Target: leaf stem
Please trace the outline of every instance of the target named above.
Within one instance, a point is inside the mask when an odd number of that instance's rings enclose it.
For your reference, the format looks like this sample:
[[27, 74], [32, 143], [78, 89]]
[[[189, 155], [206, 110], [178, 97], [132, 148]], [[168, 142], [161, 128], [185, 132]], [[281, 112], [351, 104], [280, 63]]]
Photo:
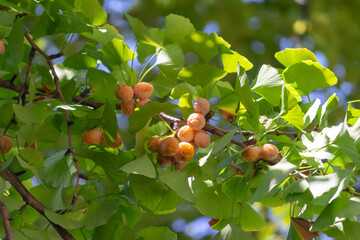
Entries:
[[172, 133], [174, 136], [176, 133], [174, 131], [169, 125], [162, 117], [163, 116], [159, 115], [157, 116], [164, 122], [167, 127]]
[[155, 67], [157, 66], [155, 64], [150, 67], [148, 69], [143, 75], [138, 82], [138, 83], [142, 82], [142, 81], [147, 74]]

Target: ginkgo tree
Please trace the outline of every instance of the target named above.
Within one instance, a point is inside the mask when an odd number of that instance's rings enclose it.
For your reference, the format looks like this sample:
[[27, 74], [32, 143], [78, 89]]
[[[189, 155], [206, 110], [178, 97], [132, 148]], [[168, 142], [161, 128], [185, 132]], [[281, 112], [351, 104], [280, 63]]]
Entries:
[[[0, 0], [0, 118], [1, 188], [0, 209], [2, 223], [1, 236], [10, 239], [176, 239], [177, 235], [166, 226], [149, 226], [138, 230], [136, 226], [142, 215], [154, 216], [172, 213], [181, 202], [189, 202], [203, 215], [211, 217], [210, 226], [219, 232], [213, 239], [257, 239], [259, 231], [267, 227], [268, 219], [257, 212], [258, 206], [269, 207], [288, 206], [290, 222], [287, 239], [316, 239], [320, 233], [339, 239], [359, 239], [360, 194], [354, 186], [358, 183], [360, 160], [360, 110], [351, 105], [357, 101], [339, 104], [335, 93], [323, 103], [317, 98], [305, 104], [302, 99], [316, 89], [330, 87], [338, 82], [334, 73], [320, 64], [313, 53], [306, 49], [288, 49], [275, 53], [275, 58], [284, 66], [280, 69], [256, 63], [259, 68], [257, 76], [250, 81], [246, 72], [254, 66], [248, 59], [232, 49], [230, 44], [216, 34], [207, 34], [196, 30], [189, 19], [175, 14], [166, 15], [164, 29], [148, 28], [141, 20], [125, 14], [137, 41], [135, 49], [130, 49], [123, 37], [115, 28], [107, 23], [107, 15], [97, 0], [54, 1]], [[330, 125], [331, 112], [343, 107], [346, 113], [338, 125]], [[141, 67], [133, 67], [135, 59]]]

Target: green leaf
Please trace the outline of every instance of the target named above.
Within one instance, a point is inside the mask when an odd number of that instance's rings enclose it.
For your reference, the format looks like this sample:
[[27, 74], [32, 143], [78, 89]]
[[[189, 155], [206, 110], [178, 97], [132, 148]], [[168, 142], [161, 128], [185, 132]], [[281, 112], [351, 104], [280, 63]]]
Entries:
[[344, 231], [346, 239], [351, 240], [355, 240], [360, 239], [360, 233], [359, 229], [360, 227], [360, 223], [358, 222], [351, 221], [349, 220], [345, 220], [343, 223], [343, 227], [344, 227], [343, 231]]
[[45, 179], [44, 180], [45, 182], [50, 183], [53, 187], [57, 188], [62, 187], [68, 187], [72, 185], [72, 178], [70, 170], [70, 168], [72, 164], [72, 158], [71, 156], [65, 157], [66, 150], [62, 150], [62, 151], [55, 153], [45, 160], [45, 167], [42, 173]]
[[186, 119], [190, 116], [189, 115], [193, 113], [194, 111], [192, 104], [192, 95], [188, 93], [187, 93], [180, 97], [178, 105], [180, 108], [180, 110], [184, 119]]
[[[141, 156], [145, 153], [145, 149], [144, 147], [145, 143], [148, 138], [148, 128], [151, 122], [151, 120], [149, 120], [147, 124], [146, 124], [144, 128], [137, 132], [135, 136], [136, 144], [133, 152], [136, 157], [140, 157]], [[159, 134], [157, 132], [153, 135]]]
[[9, 44], [9, 54], [10, 60], [15, 71], [15, 73], [18, 69], [18, 66], [21, 62], [23, 58], [25, 50], [24, 39], [24, 30], [20, 19], [18, 18], [15, 22], [11, 32], [7, 39]]
[[114, 105], [109, 103], [110, 102], [106, 102], [104, 105], [104, 110], [101, 118], [101, 122], [104, 130], [106, 130], [107, 133], [109, 133], [112, 139], [108, 139], [108, 137], [106, 134], [105, 137], [107, 142], [110, 143], [111, 141], [111, 143], [116, 139], [118, 131], [118, 126], [116, 114]]
[[229, 179], [225, 181], [224, 182], [221, 187], [222, 191], [230, 198], [237, 202], [241, 202], [241, 203], [249, 201], [251, 197], [251, 192], [245, 178], [242, 176], [238, 175], [234, 175]]
[[310, 202], [313, 198], [312, 194], [311, 193], [308, 188], [309, 186], [308, 182], [304, 179], [293, 182], [288, 188], [287, 187], [284, 194], [286, 202], [294, 202], [298, 201], [301, 203], [305, 203]]
[[189, 186], [188, 177], [186, 173], [182, 172], [174, 172], [166, 170], [160, 169], [158, 169], [160, 176], [161, 181], [167, 185], [172, 189], [181, 197], [191, 202], [194, 202], [194, 197]]
[[12, 26], [14, 22], [15, 18], [15, 14], [11, 12], [1, 11], [0, 14], [0, 19], [1, 25], [6, 26]]
[[236, 114], [236, 111], [239, 105], [239, 101], [238, 97], [233, 94], [232, 95], [228, 95], [220, 100], [216, 105], [220, 109], [232, 114]]
[[131, 17], [131, 16], [125, 13], [125, 15], [138, 41], [141, 42], [157, 47], [162, 48], [162, 47], [159, 42], [149, 31], [143, 23], [139, 19]]
[[93, 149], [93, 150], [83, 148], [81, 149], [77, 148], [79, 149], [76, 149], [76, 154], [83, 157], [90, 159], [96, 163], [94, 164], [101, 166], [110, 180], [115, 182], [119, 182], [122, 177], [119, 171], [120, 167], [125, 164], [128, 160], [122, 158], [118, 159], [115, 155], [105, 151], [98, 151], [97, 149]]
[[43, 168], [44, 166], [44, 161], [42, 157], [39, 152], [34, 149], [30, 147], [26, 147], [28, 148], [20, 149], [19, 152], [20, 156], [30, 164], [30, 165], [35, 167], [36, 168]]
[[216, 219], [229, 218], [234, 216], [238, 216], [240, 208], [237, 202], [232, 199], [228, 197], [221, 191], [221, 187], [216, 183], [209, 180], [204, 181], [197, 178], [192, 182], [192, 187], [195, 200], [194, 205], [202, 214]]
[[250, 201], [253, 202], [260, 201], [263, 197], [277, 186], [287, 179], [289, 174], [290, 173], [295, 170], [302, 159], [299, 155], [294, 148], [288, 152], [278, 164], [269, 167], [269, 169], [264, 178], [259, 185], [253, 195]]
[[334, 146], [335, 145], [340, 149], [348, 156], [349, 156], [354, 163], [359, 169], [360, 165], [360, 154], [355, 144], [354, 139], [350, 136], [347, 125], [343, 123], [340, 131], [333, 142]]
[[304, 120], [304, 128], [305, 128], [311, 124], [316, 117], [317, 115], [317, 113], [321, 103], [321, 100], [317, 98], [312, 102], [310, 107], [306, 113], [303, 120]]
[[252, 88], [252, 90], [260, 95], [265, 98], [268, 102], [274, 106], [279, 106], [281, 98], [282, 86], [284, 82], [281, 75], [280, 75], [278, 70], [274, 68], [269, 65], [262, 65], [262, 66], [258, 74], [255, 84]]
[[119, 206], [119, 210], [126, 218], [126, 222], [130, 227], [134, 227], [134, 226], [140, 219], [142, 215], [142, 211], [137, 206], [133, 205], [126, 207], [122, 205]]
[[82, 227], [83, 225], [84, 227], [84, 223], [76, 221], [65, 216], [67, 215], [61, 215], [53, 212], [53, 211], [46, 209], [44, 211], [47, 218], [51, 221], [61, 226], [66, 229], [77, 229]]
[[63, 200], [62, 193], [63, 189], [61, 188], [56, 189], [48, 187], [45, 187], [44, 183], [30, 189], [30, 193], [45, 206], [50, 210], [56, 211], [54, 210], [64, 209], [65, 207]]
[[330, 96], [322, 106], [321, 108], [321, 112], [319, 114], [320, 123], [321, 123], [326, 119], [324, 119], [326, 115], [334, 109], [337, 105], [339, 101], [339, 99], [340, 98], [336, 97], [336, 93], [334, 93], [334, 94]]
[[231, 54], [225, 53], [226, 54], [221, 54], [221, 59], [224, 67], [224, 71], [228, 72], [229, 73], [233, 73], [237, 72], [238, 65], [239, 65], [247, 71], [251, 69], [253, 66], [253, 64], [245, 57], [234, 51], [230, 50], [231, 52]]
[[90, 24], [95, 26], [99, 26], [107, 23], [107, 16], [104, 10], [98, 1], [99, 0], [89, 0], [85, 1], [81, 0], [75, 0], [74, 4], [75, 10], [77, 10], [83, 13], [89, 21]]
[[193, 25], [188, 18], [186, 18], [182, 16], [173, 14], [169, 14], [165, 19], [165, 41], [166, 43], [177, 42], [182, 42], [185, 37], [195, 32], [195, 29]]
[[335, 223], [335, 218], [347, 218], [351, 219], [355, 216], [360, 215], [360, 198], [352, 197], [354, 198], [338, 198], [336, 199], [328, 205], [326, 207], [321, 213], [314, 223], [311, 229], [311, 231], [322, 230]]
[[177, 109], [178, 107], [177, 105], [169, 103], [169, 102], [162, 103], [157, 101], [151, 101], [147, 103], [147, 104], [140, 108], [131, 115], [129, 119], [129, 132], [131, 133], [135, 133], [142, 129], [152, 117], [157, 115], [161, 113], [161, 112], [165, 112]]
[[149, 213], [165, 214], [173, 212], [176, 210], [175, 207], [184, 200], [177, 195], [174, 191], [170, 189], [164, 184], [155, 179], [148, 178], [144, 176], [140, 175], [132, 175], [130, 181], [130, 185], [135, 195], [138, 204], [140, 204], [143, 208], [152, 211]]
[[136, 53], [135, 53], [131, 50], [129, 48], [126, 43], [122, 40], [115, 38], [107, 44], [102, 46], [101, 51], [104, 58], [108, 64], [106, 65], [120, 65], [125, 62], [131, 60], [136, 57]]
[[194, 96], [198, 95], [198, 92], [196, 88], [188, 83], [184, 82], [186, 83], [181, 83], [176, 85], [171, 91], [171, 93], [170, 98], [175, 99], [180, 99], [183, 95], [188, 93]]
[[176, 80], [168, 79], [163, 73], [159, 73], [151, 82], [154, 88], [153, 94], [151, 95], [156, 96], [162, 98], [168, 95], [172, 90], [175, 86], [177, 82]]
[[77, 54], [67, 57], [64, 62], [64, 66], [67, 67], [77, 70], [83, 69], [92, 68], [96, 67], [97, 63], [97, 61], [96, 60], [85, 53], [81, 53]]
[[267, 224], [259, 214], [247, 203], [242, 203], [241, 205], [240, 224], [243, 230], [246, 231], [258, 231], [264, 228]]
[[151, 240], [177, 240], [177, 235], [173, 232], [167, 227], [154, 227], [150, 226], [152, 227], [148, 227], [141, 230], [136, 234], [136, 239]]
[[224, 149], [231, 141], [236, 132], [237, 131], [233, 130], [231, 131], [219, 139], [215, 141], [214, 145], [213, 146], [207, 155], [206, 155], [199, 160], [199, 165], [200, 167], [206, 164], [206, 163], [210, 157], [211, 156], [224, 150]]
[[185, 38], [185, 43], [196, 53], [207, 63], [214, 57], [219, 54], [222, 53], [227, 53], [231, 54], [232, 52], [229, 50], [230, 44], [220, 37], [215, 33], [211, 33], [209, 36], [209, 34], [197, 31], [189, 35]]
[[160, 51], [157, 57], [157, 59], [155, 65], [159, 67], [165, 76], [166, 76], [171, 79], [176, 79], [178, 74], [182, 68], [184, 64], [184, 56], [181, 49], [178, 45], [167, 45], [162, 49]]
[[242, 230], [242, 229], [233, 223], [229, 223], [231, 224], [226, 225], [219, 233], [215, 235], [214, 240], [240, 240], [238, 239], [245, 240], [254, 240], [255, 238], [251, 235]]
[[106, 224], [112, 216], [114, 214], [115, 214], [120, 203], [119, 200], [115, 199], [108, 199], [110, 200], [96, 201], [92, 201], [88, 207], [86, 211], [84, 211], [79, 220], [85, 225], [84, 228], [90, 230], [102, 225]]
[[304, 126], [304, 115], [305, 115], [299, 105], [297, 104], [286, 113], [285, 115], [281, 116], [281, 118], [285, 119], [288, 123], [300, 130], [303, 130]]
[[179, 73], [179, 74], [178, 78], [184, 81], [194, 85], [199, 85], [203, 87], [208, 83], [210, 82], [217, 81], [221, 79], [226, 76], [227, 73], [213, 65], [201, 64], [196, 64], [186, 67], [184, 67]]
[[252, 114], [254, 109], [254, 101], [252, 97], [251, 89], [249, 84], [249, 80], [245, 71], [239, 67], [238, 68], [236, 85], [235, 88], [235, 93], [236, 95], [249, 113]]
[[66, 81], [66, 83], [61, 86], [61, 90], [64, 96], [66, 102], [72, 102], [72, 97], [75, 95], [76, 91], [76, 83], [74, 79], [70, 79], [72, 80]]
[[[6, 127], [9, 123], [11, 120], [13, 116], [14, 111], [13, 109], [13, 105], [11, 104], [7, 104], [5, 105], [0, 107], [0, 116], [3, 116], [0, 119], [0, 128], [6, 128]], [[17, 104], [16, 106], [18, 106]]]
[[300, 48], [294, 49], [290, 48], [286, 48], [285, 50], [275, 53], [275, 57], [280, 63], [286, 67], [300, 62], [306, 60], [310, 60], [314, 62], [318, 62], [314, 54], [309, 50], [305, 48]]
[[108, 101], [111, 103], [117, 103], [118, 101], [115, 96], [114, 91], [117, 85], [115, 78], [111, 75], [103, 71], [92, 68], [88, 70], [87, 76], [89, 80], [92, 89], [91, 100], [102, 103], [106, 103], [104, 102]]
[[293, 220], [291, 220], [290, 225], [289, 232], [288, 232], [286, 240], [304, 240], [294, 225]]
[[356, 125], [355, 124], [359, 118], [360, 116], [360, 110], [355, 108], [353, 108], [351, 104], [348, 105], [347, 114], [347, 123], [352, 125]]
[[306, 180], [309, 184], [309, 188], [314, 198], [316, 198], [320, 197], [324, 194], [329, 191], [333, 188], [337, 187], [345, 176], [340, 176], [339, 173], [335, 173], [331, 174], [322, 176], [311, 176], [307, 178], [306, 179]]
[[114, 26], [107, 24], [103, 25], [103, 26], [96, 28], [93, 29], [93, 34], [89, 36], [91, 38], [97, 41], [102, 45], [105, 45], [115, 38], [122, 40], [124, 40], [122, 36]]
[[153, 164], [147, 155], [146, 154], [128, 163], [120, 168], [121, 170], [128, 173], [132, 173], [136, 174], [143, 175], [150, 178], [155, 178], [156, 176], [156, 172]]
[[331, 86], [337, 83], [337, 79], [333, 72], [326, 68], [322, 66], [317, 62], [315, 62], [308, 60], [306, 60], [301, 62], [293, 64], [287, 68], [283, 71], [283, 77], [286, 83], [290, 84], [302, 95], [308, 95], [312, 91], [316, 89]]
[[291, 87], [289, 91], [289, 89], [285, 84], [282, 88], [282, 95], [281, 93], [282, 98], [281, 107], [281, 111], [279, 115], [284, 115], [289, 112], [289, 110], [293, 108], [298, 105], [298, 101], [291, 91]]

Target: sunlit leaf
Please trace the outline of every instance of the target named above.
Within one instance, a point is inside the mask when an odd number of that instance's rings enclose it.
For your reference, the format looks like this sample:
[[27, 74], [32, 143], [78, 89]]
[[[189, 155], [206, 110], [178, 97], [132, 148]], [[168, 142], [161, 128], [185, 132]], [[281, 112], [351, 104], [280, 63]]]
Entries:
[[148, 44], [152, 46], [158, 47], [162, 48], [162, 47], [159, 42], [149, 31], [143, 23], [142, 21], [129, 15], [125, 13], [125, 15], [130, 24], [138, 41]]
[[196, 31], [193, 25], [190, 21], [189, 19], [179, 15], [173, 14], [169, 14], [165, 19], [165, 41], [168, 42], [181, 42], [188, 35]]
[[255, 84], [252, 88], [252, 92], [253, 91], [264, 97], [269, 103], [275, 106], [276, 106], [280, 105], [282, 86], [284, 82], [278, 70], [274, 68], [269, 65], [263, 65], [260, 70], [257, 77]]
[[127, 173], [131, 173], [143, 175], [151, 178], [155, 178], [156, 177], [156, 173], [153, 165], [151, 161], [147, 155], [143, 155], [143, 156], [136, 159], [128, 163], [122, 167], [121, 166], [121, 170], [127, 172]]
[[221, 57], [224, 68], [225, 71], [230, 73], [235, 72], [237, 72], [238, 65], [239, 65], [247, 71], [251, 69], [253, 66], [253, 64], [245, 57], [236, 52], [231, 50], [231, 54], [225, 53], [226, 54], [221, 54]]
[[306, 60], [301, 62], [296, 63], [290, 66], [284, 70], [283, 75], [285, 82], [290, 84], [302, 95], [308, 95], [312, 91], [316, 89], [331, 86], [337, 83], [337, 78], [332, 71], [322, 66], [318, 62], [314, 62], [310, 60]]
[[195, 64], [187, 67], [184, 67], [179, 73], [179, 74], [178, 78], [182, 80], [191, 84], [198, 85], [204, 87], [207, 83], [220, 80], [221, 79], [226, 76], [227, 73], [213, 65], [209, 65], [205, 64], [206, 65], [199, 64]]
[[107, 15], [102, 7], [98, 1], [99, 0], [88, 0], [90, 1], [75, 0], [74, 5], [75, 9], [81, 12], [86, 16], [89, 21], [90, 24], [95, 26], [99, 26], [106, 23], [107, 21]]
[[286, 48], [285, 50], [275, 53], [275, 57], [280, 63], [286, 67], [287, 67], [296, 63], [298, 63], [304, 60], [310, 60], [314, 62], [318, 61], [317, 60], [314, 54], [309, 50], [305, 48]]

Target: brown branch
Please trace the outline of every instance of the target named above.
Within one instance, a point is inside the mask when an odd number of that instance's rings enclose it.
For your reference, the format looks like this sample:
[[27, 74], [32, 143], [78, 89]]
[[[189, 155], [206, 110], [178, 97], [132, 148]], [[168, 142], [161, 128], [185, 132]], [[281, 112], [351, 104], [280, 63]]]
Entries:
[[46, 217], [45, 212], [46, 207], [35, 198], [25, 187], [12, 171], [11, 171], [7, 168], [4, 169], [0, 171], [0, 172], [11, 184], [14, 188], [19, 194], [26, 203], [33, 208], [48, 220], [50, 223], [63, 239], [68, 240], [75, 240], [75, 239], [67, 230], [56, 224], [50, 220]]
[[22, 105], [24, 106], [26, 102], [25, 97], [25, 90], [29, 89], [28, 88], [28, 84], [31, 70], [33, 59], [34, 59], [36, 50], [33, 48], [32, 47], [29, 56], [29, 61], [27, 70], [24, 83], [18, 96], [18, 105], [20, 101], [21, 98], [22, 100]]
[[63, 53], [62, 52], [58, 52], [60, 53], [49, 55], [50, 60], [51, 59], [55, 59], [63, 56]]
[[[67, 103], [61, 90], [60, 81], [59, 77], [58, 77], [53, 64], [52, 60], [47, 53], [42, 50], [33, 40], [30, 36], [28, 32], [24, 29], [24, 31], [25, 37], [32, 47], [33, 48], [37, 51], [45, 58], [48, 65], [53, 76], [57, 92], [61, 100], [64, 104], [68, 104]], [[74, 195], [71, 204], [73, 206], [75, 205], [77, 198], [78, 187], [80, 178], [80, 172], [78, 160], [76, 156], [75, 152], [73, 148], [71, 134], [71, 126], [73, 123], [70, 119], [69, 112], [66, 110], [64, 110], [65, 116], [66, 116], [68, 132], [68, 138], [69, 150], [72, 154], [74, 163], [75, 163], [77, 171], [77, 176]]]
[[5, 232], [5, 240], [14, 240], [13, 234], [11, 229], [10, 220], [7, 210], [7, 208], [3, 201], [0, 198], [0, 212], [4, 228]]

